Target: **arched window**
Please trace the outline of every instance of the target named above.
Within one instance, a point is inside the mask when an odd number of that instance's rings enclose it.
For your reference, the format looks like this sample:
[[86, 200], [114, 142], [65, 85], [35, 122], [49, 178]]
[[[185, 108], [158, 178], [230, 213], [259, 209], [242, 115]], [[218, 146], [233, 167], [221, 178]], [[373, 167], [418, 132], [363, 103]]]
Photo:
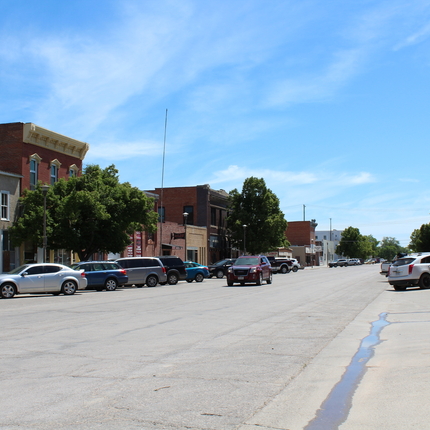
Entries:
[[36, 152], [35, 154], [31, 155], [30, 158], [30, 190], [35, 190], [37, 185], [38, 179], [38, 175], [39, 165], [42, 159], [41, 158]]

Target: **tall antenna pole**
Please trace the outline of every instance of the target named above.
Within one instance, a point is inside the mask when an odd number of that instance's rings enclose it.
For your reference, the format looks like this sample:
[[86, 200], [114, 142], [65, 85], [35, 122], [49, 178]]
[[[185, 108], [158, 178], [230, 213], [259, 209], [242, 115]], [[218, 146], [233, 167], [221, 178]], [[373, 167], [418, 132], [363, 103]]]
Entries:
[[305, 221], [305, 209], [306, 207], [303, 203], [303, 221]]
[[166, 108], [165, 118], [164, 139], [163, 153], [162, 162], [162, 175], [161, 186], [160, 207], [159, 215], [160, 223], [160, 250], [159, 255], [161, 256], [162, 254], [163, 228], [163, 208], [164, 210], [163, 204], [164, 182], [164, 176], [165, 154], [166, 143], [167, 125], [167, 121], [168, 109]]

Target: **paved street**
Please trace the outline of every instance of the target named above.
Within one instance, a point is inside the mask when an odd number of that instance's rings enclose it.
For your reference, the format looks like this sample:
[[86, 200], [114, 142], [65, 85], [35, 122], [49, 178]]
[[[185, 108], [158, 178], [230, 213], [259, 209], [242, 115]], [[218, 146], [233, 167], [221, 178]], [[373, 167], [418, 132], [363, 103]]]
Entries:
[[[297, 273], [275, 275], [272, 285], [227, 287], [225, 280], [216, 279], [154, 288], [124, 289], [113, 292], [80, 292], [73, 296], [18, 296], [11, 300], [0, 300], [0, 312], [2, 327], [0, 360], [2, 404], [0, 411], [0, 429], [74, 429], [172, 429], [254, 430], [275, 429], [341, 430], [427, 428], [421, 426], [411, 427], [392, 416], [391, 407], [400, 416], [405, 405], [398, 397], [406, 373], [409, 384], [404, 393], [410, 420], [424, 400], [416, 395], [418, 385], [430, 380], [422, 371], [430, 352], [429, 343], [430, 290], [393, 291], [379, 273], [379, 266], [358, 266], [345, 268], [308, 268]], [[357, 371], [340, 389], [346, 405], [342, 410], [332, 405], [335, 389], [348, 369]], [[370, 355], [353, 361], [357, 352]], [[376, 339], [371, 349], [363, 340], [371, 341]], [[329, 411], [324, 417], [320, 409]]]

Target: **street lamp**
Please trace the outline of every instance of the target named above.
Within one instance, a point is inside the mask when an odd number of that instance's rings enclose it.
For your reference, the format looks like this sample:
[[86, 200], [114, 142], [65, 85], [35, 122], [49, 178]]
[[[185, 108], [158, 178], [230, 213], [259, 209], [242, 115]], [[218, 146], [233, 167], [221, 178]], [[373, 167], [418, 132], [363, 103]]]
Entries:
[[311, 263], [313, 269], [314, 263], [314, 239], [311, 239]]
[[44, 200], [43, 211], [43, 263], [47, 262], [46, 261], [46, 254], [47, 243], [46, 222], [46, 198], [48, 191], [50, 187], [49, 185], [42, 185], [42, 192]]
[[184, 221], [184, 227], [185, 233], [184, 231], [185, 239], [185, 246], [184, 244], [185, 252], [185, 260], [188, 260], [187, 255], [187, 218], [189, 214], [186, 212], [183, 213]]
[[244, 255], [246, 255], [246, 230], [247, 226], [245, 223], [243, 226], [243, 237], [244, 251]]

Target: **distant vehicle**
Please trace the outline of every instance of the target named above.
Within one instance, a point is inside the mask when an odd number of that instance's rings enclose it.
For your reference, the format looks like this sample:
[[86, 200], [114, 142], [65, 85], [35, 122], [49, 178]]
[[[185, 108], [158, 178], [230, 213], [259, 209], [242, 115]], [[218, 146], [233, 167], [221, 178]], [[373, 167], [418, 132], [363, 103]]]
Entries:
[[299, 269], [303, 269], [304, 267], [299, 263], [297, 259], [291, 258], [290, 260], [292, 265], [291, 268], [291, 269], [293, 272], [297, 272]]
[[329, 263], [329, 266], [330, 268], [335, 267], [347, 267], [348, 265], [348, 261], [345, 259], [339, 259], [335, 261]]
[[352, 258], [348, 260], [348, 265], [361, 265], [362, 263], [360, 259], [356, 258]]
[[430, 253], [419, 253], [417, 254], [413, 254], [400, 258], [393, 262], [389, 268], [387, 277], [389, 284], [393, 286], [396, 291], [404, 291], [408, 287], [418, 286], [422, 289], [426, 289], [430, 288]]
[[218, 278], [222, 278], [227, 275], [228, 268], [232, 265], [233, 265], [236, 259], [228, 258], [215, 262], [215, 263], [208, 266], [208, 267], [210, 274], [209, 276], [212, 278], [214, 276]]
[[195, 262], [185, 261], [187, 262], [184, 262], [187, 274], [186, 281], [190, 283], [194, 280], [197, 282], [202, 282], [204, 279], [209, 277], [209, 272], [208, 267]]
[[128, 282], [124, 285], [134, 285], [137, 287], [141, 287], [146, 284], [149, 287], [154, 287], [159, 283], [166, 283], [167, 278], [166, 274], [166, 270], [162, 263], [158, 258], [152, 257], [126, 257], [115, 260], [123, 268], [124, 268], [128, 277]]
[[119, 286], [127, 284], [128, 280], [127, 272], [118, 263], [109, 261], [89, 261], [85, 262], [79, 262], [72, 265], [72, 269], [77, 270], [84, 270], [88, 283], [86, 289], [89, 290], [96, 290], [100, 291], [104, 289], [108, 291], [114, 291]]
[[179, 280], [185, 280], [187, 276], [186, 268], [183, 261], [180, 257], [176, 256], [168, 255], [170, 256], [159, 256], [158, 258], [162, 263], [166, 270], [167, 276], [167, 282], [169, 285], [173, 285], [177, 284]]
[[46, 263], [38, 263], [36, 264], [25, 264], [7, 273], [0, 275], [0, 294], [2, 298], [13, 298], [16, 294], [39, 293], [51, 293], [55, 295], [62, 293], [65, 295], [73, 295], [76, 291], [85, 289], [87, 285], [87, 280], [84, 272], [71, 269], [71, 268], [60, 264]]
[[228, 286], [233, 286], [234, 283], [240, 283], [242, 286], [246, 283], [254, 283], [257, 285], [261, 285], [264, 280], [268, 284], [272, 284], [272, 269], [269, 261], [266, 256], [258, 255], [260, 256], [242, 256], [237, 258], [234, 264], [228, 269], [227, 276], [227, 282]]
[[280, 273], [284, 274], [289, 273], [292, 269], [292, 263], [290, 259], [286, 258], [282, 258], [278, 257], [269, 256], [267, 257], [271, 265], [273, 274], [274, 273]]

